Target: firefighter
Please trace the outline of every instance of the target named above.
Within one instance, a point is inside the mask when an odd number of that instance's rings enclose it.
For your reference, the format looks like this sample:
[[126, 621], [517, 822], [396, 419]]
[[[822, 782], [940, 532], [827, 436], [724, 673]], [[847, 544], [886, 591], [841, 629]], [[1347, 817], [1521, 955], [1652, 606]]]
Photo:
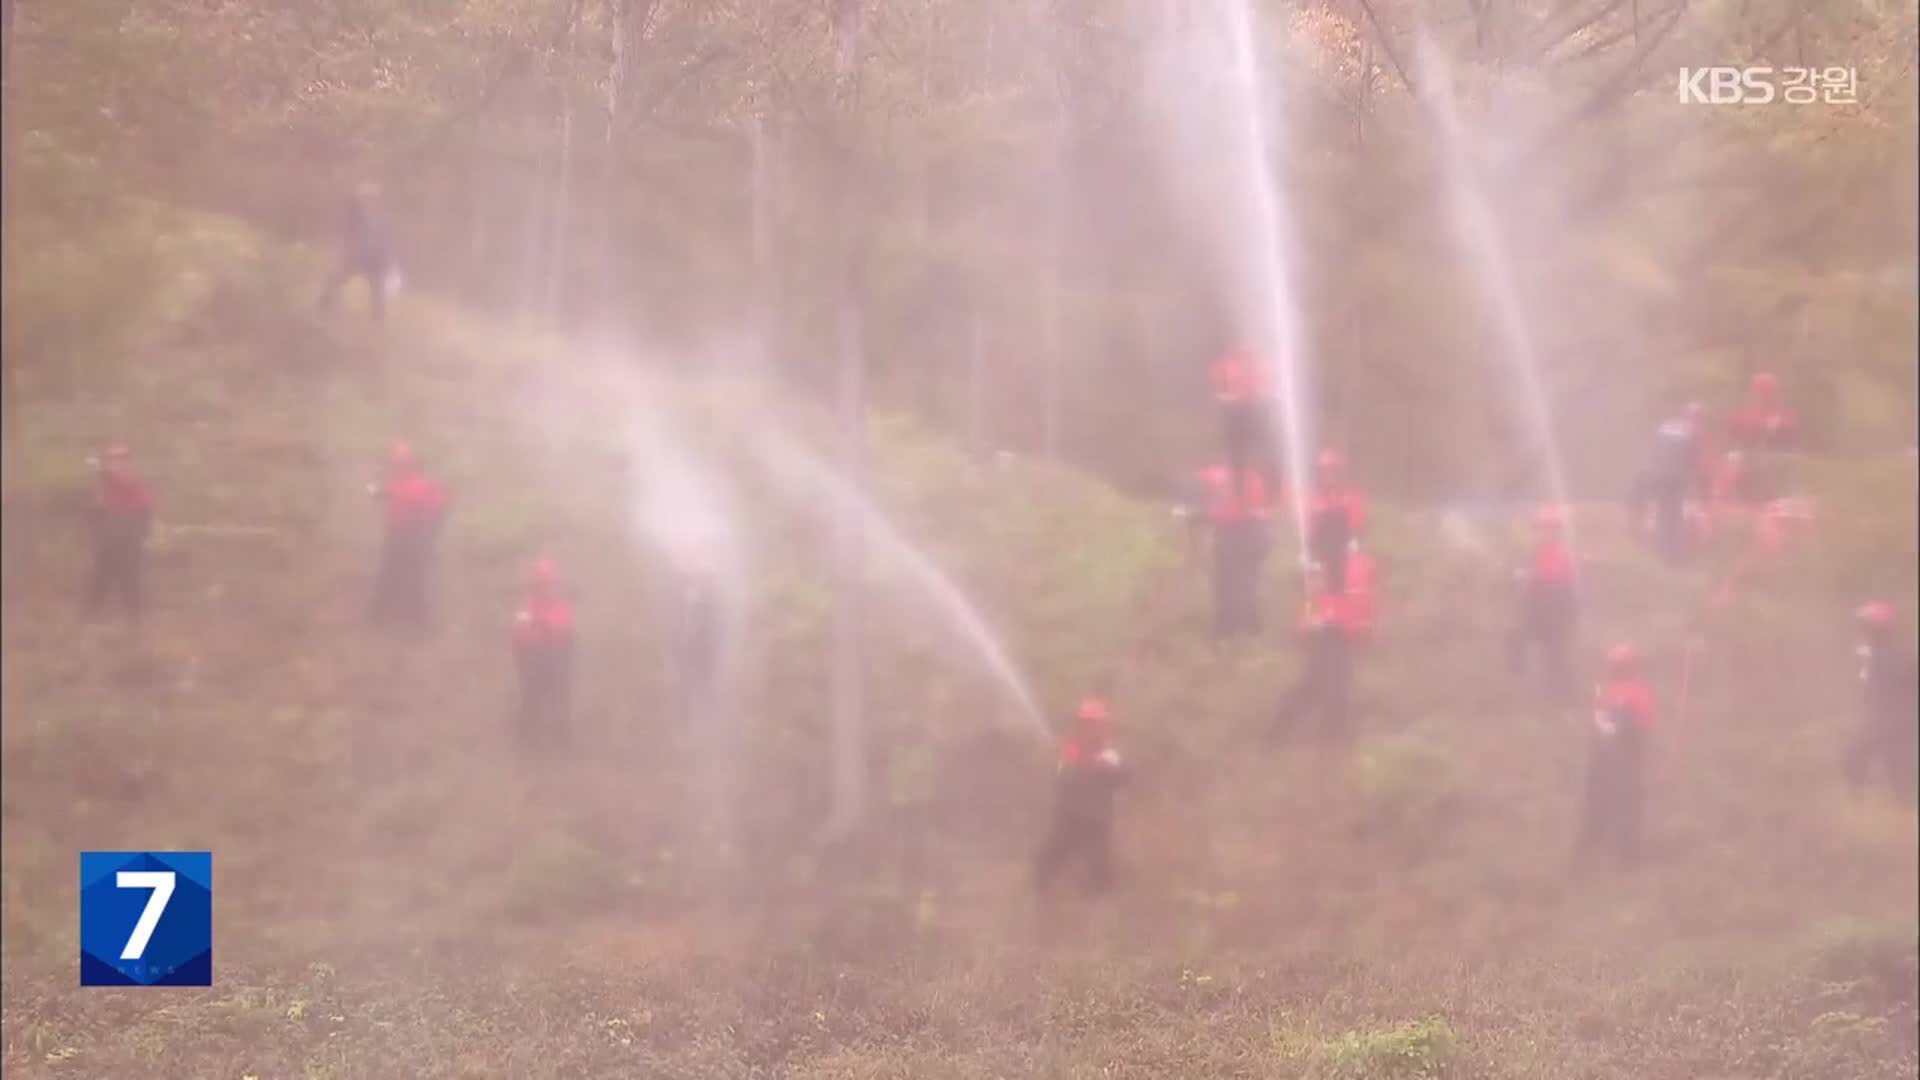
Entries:
[[93, 508], [94, 562], [87, 592], [87, 610], [94, 615], [110, 604], [116, 604], [129, 616], [138, 621], [143, 611], [142, 574], [146, 541], [150, 531], [153, 507], [150, 489], [131, 465], [130, 452], [123, 443], [116, 442], [107, 447], [102, 456], [91, 460], [98, 477]]
[[1688, 500], [1697, 490], [1699, 478], [1699, 427], [1692, 417], [1684, 415], [1660, 424], [1649, 460], [1635, 483], [1629, 506], [1631, 517], [1637, 529], [1651, 529], [1656, 546], [1671, 562], [1686, 559], [1691, 549], [1687, 511]]
[[1780, 497], [1788, 487], [1786, 454], [1796, 449], [1799, 439], [1799, 426], [1796, 414], [1783, 403], [1777, 380], [1770, 372], [1759, 372], [1752, 376], [1745, 401], [1728, 418], [1727, 433], [1731, 445], [1747, 452], [1741, 487], [1742, 502], [1750, 506], [1761, 505]]
[[1582, 855], [1598, 844], [1610, 845], [1621, 860], [1631, 862], [1638, 858], [1652, 732], [1656, 721], [1654, 696], [1641, 676], [1639, 651], [1630, 643], [1617, 643], [1606, 654], [1604, 679], [1596, 689], [1584, 807], [1576, 847]]
[[1034, 887], [1043, 893], [1066, 865], [1077, 860], [1085, 866], [1089, 891], [1100, 892], [1110, 887], [1113, 879], [1111, 846], [1115, 793], [1126, 775], [1119, 754], [1111, 744], [1108, 705], [1098, 697], [1082, 700], [1076, 715], [1073, 732], [1060, 743], [1051, 825], [1034, 864]]
[[1316, 565], [1307, 570], [1307, 601], [1300, 617], [1299, 632], [1304, 646], [1303, 665], [1299, 679], [1280, 704], [1274, 728], [1279, 735], [1290, 734], [1304, 714], [1319, 712], [1321, 732], [1330, 736], [1346, 733], [1351, 692], [1353, 654], [1364, 629], [1351, 594], [1334, 587], [1330, 573]]
[[427, 587], [433, 547], [446, 511], [446, 494], [440, 486], [425, 475], [410, 444], [400, 442], [390, 447], [385, 478], [369, 485], [369, 494], [382, 501], [385, 528], [381, 557], [369, 609], [370, 620], [379, 624], [397, 619], [417, 625], [425, 624], [428, 612]]
[[342, 289], [355, 278], [364, 278], [367, 284], [372, 316], [376, 322], [384, 321], [387, 293], [397, 286], [398, 274], [379, 185], [369, 182], [358, 185], [348, 198], [341, 224], [341, 258], [339, 266], [325, 288], [321, 302], [323, 309], [332, 310]]
[[1359, 537], [1366, 521], [1365, 499], [1347, 482], [1344, 458], [1337, 450], [1323, 449], [1317, 459], [1315, 483], [1307, 501], [1307, 540], [1310, 559], [1326, 571], [1329, 588], [1338, 594], [1348, 589], [1347, 566], [1350, 554], [1358, 550]]
[[1201, 470], [1197, 500], [1204, 505], [1195, 508], [1189, 519], [1197, 524], [1203, 520], [1212, 533], [1214, 624], [1216, 638], [1224, 638], [1242, 634], [1257, 634], [1261, 626], [1259, 587], [1262, 569], [1269, 545], [1268, 522], [1270, 507], [1265, 479], [1258, 471], [1249, 474], [1245, 483], [1236, 484], [1231, 466], [1217, 465]]
[[1862, 689], [1863, 714], [1861, 728], [1848, 750], [1845, 766], [1849, 785], [1855, 794], [1862, 793], [1875, 770], [1902, 798], [1913, 798], [1916, 756], [1920, 751], [1916, 715], [1920, 702], [1916, 696], [1916, 682], [1920, 677], [1913, 655], [1903, 652], [1894, 637], [1894, 607], [1886, 601], [1872, 601], [1855, 611], [1861, 639], [1856, 651], [1860, 659], [1859, 677]]
[[1556, 702], [1572, 701], [1575, 688], [1569, 652], [1577, 619], [1573, 558], [1565, 539], [1565, 514], [1559, 507], [1543, 507], [1535, 514], [1533, 551], [1528, 565], [1514, 572], [1521, 585], [1519, 613], [1507, 643], [1508, 666], [1515, 675], [1524, 675], [1531, 665], [1543, 678], [1546, 690]]
[[570, 724], [571, 683], [575, 648], [574, 611], [562, 587], [557, 566], [551, 558], [541, 557], [531, 565], [527, 594], [514, 626], [514, 649], [519, 678], [519, 702], [516, 717], [518, 735], [527, 742], [564, 740]]
[[1212, 364], [1210, 376], [1221, 414], [1224, 451], [1231, 474], [1244, 485], [1254, 472], [1273, 473], [1265, 464], [1269, 451], [1265, 430], [1265, 415], [1268, 381], [1263, 361], [1249, 350], [1235, 349], [1227, 352]]
[[1793, 449], [1798, 437], [1798, 420], [1794, 412], [1783, 403], [1776, 377], [1768, 372], [1758, 372], [1751, 377], [1746, 400], [1732, 413], [1728, 423], [1728, 434], [1737, 446], [1752, 451], [1782, 452]]

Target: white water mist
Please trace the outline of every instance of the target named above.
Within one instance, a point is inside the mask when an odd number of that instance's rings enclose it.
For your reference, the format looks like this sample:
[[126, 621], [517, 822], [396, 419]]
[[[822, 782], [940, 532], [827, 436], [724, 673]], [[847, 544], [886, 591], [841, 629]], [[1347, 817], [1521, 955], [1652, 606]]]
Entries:
[[[1511, 267], [1512, 259], [1491, 205], [1485, 169], [1478, 166], [1460, 117], [1450, 65], [1441, 50], [1423, 34], [1418, 47], [1423, 86], [1422, 98], [1441, 142], [1446, 165], [1448, 198], [1456, 233], [1492, 306], [1501, 340], [1501, 357], [1508, 370], [1509, 385], [1518, 387], [1519, 406], [1525, 417], [1533, 454], [1543, 470], [1547, 498], [1561, 507], [1568, 504], [1569, 494], [1551, 406], [1540, 377], [1534, 334]], [[1568, 539], [1572, 543], [1572, 523], [1568, 523]]]
[[1305, 515], [1301, 512], [1313, 438], [1303, 410], [1307, 392], [1306, 341], [1295, 276], [1298, 248], [1292, 211], [1273, 162], [1288, 146], [1271, 107], [1278, 85], [1265, 74], [1253, 11], [1247, 0], [1215, 0], [1181, 7], [1158, 3], [1149, 17], [1161, 39], [1153, 63], [1157, 104], [1155, 143], [1162, 148], [1169, 179], [1189, 225], [1205, 240], [1219, 288], [1232, 308], [1236, 332], [1271, 365], [1278, 384], [1270, 400], [1267, 430], [1285, 470], [1300, 561], [1307, 561]]
[[797, 505], [832, 521], [851, 519], [863, 530], [870, 556], [902, 569], [913, 588], [912, 596], [939, 617], [955, 642], [966, 646], [974, 663], [1005, 695], [1023, 726], [1038, 735], [1046, 732], [1043, 716], [1029, 685], [978, 608], [948, 576], [872, 503], [819, 457], [798, 442], [779, 433], [770, 420], [759, 428], [756, 446], [759, 458], [781, 489], [793, 497]]

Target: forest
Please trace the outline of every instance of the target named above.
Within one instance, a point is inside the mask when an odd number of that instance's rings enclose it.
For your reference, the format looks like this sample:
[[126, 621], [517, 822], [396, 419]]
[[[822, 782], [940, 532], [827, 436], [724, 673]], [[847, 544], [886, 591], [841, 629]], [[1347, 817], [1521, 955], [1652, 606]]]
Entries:
[[[1920, 7], [1902, 0], [3, 0], [4, 603], [0, 605], [0, 1020], [9, 1075], [133, 1077], [916, 1077], [1900, 1078], [1920, 1067], [1920, 868], [1908, 720], [1886, 721], [1882, 660], [1912, 678], [1920, 411]], [[213, 852], [211, 987], [77, 986], [79, 851]], [[1650, 693], [1640, 852], [1630, 866], [1581, 855], [1618, 675]], [[1794, 442], [1730, 458], [1779, 484], [1768, 496], [1652, 490], [1666, 438], [1682, 427], [1718, 456], [1760, 381], [1792, 409]], [[1113, 888], [1036, 890], [1077, 767], [1125, 761], [1112, 812]], [[1564, 553], [1579, 605], [1544, 689], [1505, 664], [1547, 547]], [[1274, 725], [1291, 687], [1327, 687], [1319, 605], [1348, 603], [1364, 561], [1367, 605], [1337, 662], [1346, 727], [1309, 739]], [[1258, 451], [1222, 444], [1223, 356], [1268, 372]], [[1334, 551], [1315, 532], [1335, 470], [1367, 501]], [[1776, 91], [1764, 102], [1688, 95], [1703, 67]], [[1270, 490], [1207, 495], [1205, 466], [1240, 481], [1239, 452], [1259, 457]], [[398, 548], [406, 484], [435, 515], [419, 549]], [[550, 615], [565, 630], [565, 671], [526, 660]], [[524, 726], [542, 694], [566, 721], [544, 742]], [[119, 572], [129, 613], [100, 610]], [[354, 252], [377, 233], [378, 273]]]

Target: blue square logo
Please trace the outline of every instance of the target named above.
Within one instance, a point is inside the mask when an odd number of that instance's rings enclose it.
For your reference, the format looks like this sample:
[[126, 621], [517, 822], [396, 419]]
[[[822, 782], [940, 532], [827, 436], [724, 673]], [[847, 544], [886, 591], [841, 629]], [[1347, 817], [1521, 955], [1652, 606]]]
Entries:
[[82, 986], [210, 986], [212, 933], [211, 852], [82, 852], [80, 856], [80, 981]]

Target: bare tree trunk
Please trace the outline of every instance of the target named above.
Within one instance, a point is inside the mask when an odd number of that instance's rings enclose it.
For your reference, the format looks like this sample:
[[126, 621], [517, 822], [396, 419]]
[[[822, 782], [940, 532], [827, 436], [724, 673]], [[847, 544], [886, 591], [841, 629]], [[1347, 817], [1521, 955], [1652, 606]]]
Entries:
[[566, 298], [561, 283], [568, 276], [572, 170], [572, 142], [574, 111], [574, 74], [579, 18], [584, 4], [583, 0], [571, 0], [566, 35], [566, 49], [560, 75], [560, 101], [561, 125], [557, 185], [553, 198], [553, 209], [548, 228], [547, 265], [542, 300], [542, 313], [546, 324], [554, 325]]
[[[856, 494], [865, 491], [865, 366], [863, 314], [861, 297], [863, 256], [854, 214], [861, 204], [855, 189], [860, 179], [857, 133], [859, 45], [864, 17], [863, 0], [833, 0], [832, 29], [835, 40], [836, 105], [840, 123], [835, 138], [835, 227], [840, 269], [840, 297], [838, 307], [840, 362], [838, 405], [843, 440], [842, 455], [847, 481]], [[828, 838], [843, 839], [857, 826], [863, 814], [867, 783], [867, 745], [864, 710], [863, 575], [864, 538], [856, 507], [843, 507], [836, 525], [836, 581], [833, 626], [833, 796]]]
[[1043, 455], [1051, 460], [1058, 457], [1060, 428], [1062, 347], [1060, 309], [1062, 289], [1061, 248], [1057, 219], [1062, 200], [1058, 197], [1060, 179], [1052, 180], [1053, 197], [1049, 199], [1049, 223], [1046, 247], [1047, 275], [1043, 295]]
[[541, 292], [540, 269], [544, 264], [543, 251], [548, 207], [547, 194], [549, 183], [551, 152], [536, 138], [536, 156], [530, 180], [525, 191], [527, 219], [524, 257], [521, 261], [521, 287], [520, 308], [523, 319], [537, 322]]
[[763, 367], [773, 360], [777, 319], [776, 278], [773, 262], [773, 190], [775, 182], [774, 148], [761, 104], [756, 103], [756, 112], [751, 123], [751, 202], [755, 340], [756, 359]]
[[621, 144], [619, 133], [620, 112], [628, 69], [629, 43], [633, 0], [608, 0], [608, 9], [611, 56], [608, 69], [603, 144], [603, 159], [599, 187], [599, 220], [596, 224], [596, 319], [611, 319], [618, 308], [617, 300], [624, 275], [616, 263], [615, 225]]
[[[0, 0], [0, 222], [11, 221], [14, 187], [13, 179], [14, 137], [17, 127], [11, 115], [11, 87], [13, 68], [11, 54], [16, 8], [15, 0]], [[15, 455], [16, 463], [22, 458], [26, 446], [14, 357], [0, 357], [0, 375], [5, 379], [0, 391], [0, 412], [3, 416], [7, 449]]]
[[[14, 142], [18, 126], [12, 114], [11, 88], [13, 69], [11, 52], [16, 12], [15, 0], [0, 0], [0, 234], [4, 234], [4, 223], [12, 222], [15, 197]], [[27, 443], [19, 386], [15, 368], [17, 356], [0, 356], [0, 427], [4, 427], [5, 452], [14, 471], [23, 468]], [[33, 535], [25, 507], [10, 511], [4, 555], [7, 568], [29, 564], [30, 539]]]
[[967, 440], [976, 455], [984, 456], [987, 450], [984, 420], [984, 403], [986, 348], [986, 322], [984, 313], [977, 302], [970, 320], [967, 406]]
[[[1063, 219], [1067, 203], [1065, 187], [1071, 151], [1068, 78], [1063, 71], [1055, 71], [1051, 78], [1049, 108], [1055, 154], [1051, 174], [1046, 178], [1043, 211], [1045, 216], [1043, 308], [1042, 317], [1043, 408], [1042, 449], [1048, 459], [1058, 458], [1062, 428], [1063, 350], [1061, 316], [1065, 254]], [[1050, 46], [1052, 56], [1059, 57], [1064, 47], [1060, 40], [1062, 32], [1057, 5], [1041, 0], [1034, 6], [1035, 17], [1042, 21], [1041, 33]]]

